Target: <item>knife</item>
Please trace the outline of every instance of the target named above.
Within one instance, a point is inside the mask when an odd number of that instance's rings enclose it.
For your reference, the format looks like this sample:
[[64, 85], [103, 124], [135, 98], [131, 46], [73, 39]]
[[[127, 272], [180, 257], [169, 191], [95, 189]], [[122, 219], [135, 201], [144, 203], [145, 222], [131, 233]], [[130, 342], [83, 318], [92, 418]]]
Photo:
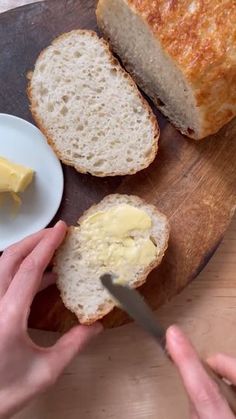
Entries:
[[135, 289], [131, 289], [130, 287], [116, 283], [113, 279], [113, 276], [109, 274], [105, 274], [100, 277], [100, 279], [103, 285], [119, 304], [124, 311], [129, 314], [130, 317], [136, 321], [136, 323], [149, 333], [158, 343], [161, 347], [164, 352], [166, 352], [166, 330], [160, 325], [157, 322], [152, 311], [141, 296]]
[[[166, 329], [159, 324], [152, 311], [137, 290], [115, 282], [113, 275], [107, 273], [101, 276], [100, 279], [102, 284], [110, 294], [118, 303], [121, 308], [142, 328], [155, 339], [164, 352], [168, 357], [170, 359], [166, 346]], [[203, 366], [212, 379], [216, 382], [234, 414], [236, 414], [236, 394], [234, 386], [228, 384], [219, 377], [208, 365], [205, 361], [202, 361]]]

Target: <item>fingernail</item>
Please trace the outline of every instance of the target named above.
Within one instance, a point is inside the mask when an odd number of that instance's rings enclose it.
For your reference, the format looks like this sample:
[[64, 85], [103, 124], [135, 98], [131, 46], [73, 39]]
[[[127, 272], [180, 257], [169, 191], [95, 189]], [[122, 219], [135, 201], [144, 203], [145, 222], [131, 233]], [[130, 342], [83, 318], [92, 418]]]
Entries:
[[172, 340], [175, 340], [177, 344], [178, 343], [181, 344], [185, 339], [183, 332], [178, 327], [174, 325], [175, 326], [171, 326], [168, 330], [168, 333]]

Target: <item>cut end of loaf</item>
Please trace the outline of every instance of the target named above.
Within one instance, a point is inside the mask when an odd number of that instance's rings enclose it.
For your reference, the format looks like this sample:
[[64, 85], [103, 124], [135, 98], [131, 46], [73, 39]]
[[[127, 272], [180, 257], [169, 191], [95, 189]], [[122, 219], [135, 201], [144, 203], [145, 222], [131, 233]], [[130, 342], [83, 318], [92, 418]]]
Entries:
[[141, 15], [135, 12], [134, 8], [130, 7], [129, 3], [124, 0], [100, 0], [98, 4], [97, 13], [97, 18], [99, 26], [103, 34], [109, 41], [113, 49], [120, 57], [125, 66], [137, 83], [153, 101], [155, 104], [182, 133], [192, 138], [200, 138], [201, 134], [199, 130], [199, 116], [195, 109], [195, 101], [191, 90], [184, 78], [180, 70], [172, 59], [166, 54], [157, 38], [155, 38], [150, 28]]
[[29, 84], [28, 93], [32, 113], [34, 118], [58, 156], [64, 163], [72, 166], [80, 172], [91, 174], [98, 177], [133, 174], [148, 167], [156, 155], [159, 136], [159, 128], [155, 117], [151, 109], [138, 90], [136, 85], [110, 52], [108, 44], [95, 33], [90, 31], [76, 30], [59, 37], [47, 48], [41, 53], [36, 62], [34, 71]]
[[222, 0], [199, 2], [190, 0], [175, 2], [174, 8], [170, 3], [163, 0], [150, 1], [128, 0], [99, 0], [97, 8], [97, 16], [98, 24], [102, 32], [110, 42], [114, 51], [119, 55], [128, 71], [132, 74], [138, 84], [176, 127], [187, 136], [198, 140], [214, 134], [236, 115], [236, 99], [235, 95], [236, 79], [232, 76], [235, 65], [235, 57], [232, 53], [236, 32], [236, 9], [231, 0], [221, 1]]
[[154, 206], [147, 204], [139, 198], [134, 196], [122, 195], [115, 194], [108, 196], [97, 205], [92, 206], [78, 221], [79, 226], [70, 228], [66, 239], [56, 254], [54, 262], [54, 270], [58, 276], [57, 284], [60, 291], [62, 299], [66, 307], [76, 314], [81, 324], [90, 324], [103, 317], [113, 309], [115, 304], [108, 293], [103, 287], [100, 281], [100, 276], [107, 272], [117, 275], [114, 266], [109, 264], [105, 265], [94, 252], [93, 246], [88, 245], [88, 241], [85, 238], [84, 231], [82, 227], [88, 218], [93, 216], [99, 212], [106, 211], [110, 209], [117, 208], [122, 205], [129, 205], [142, 211], [150, 217], [151, 221], [151, 225], [149, 229], [143, 233], [139, 231], [133, 231], [131, 236], [138, 237], [134, 240], [139, 240], [140, 234], [147, 234], [155, 244], [157, 250], [154, 259], [149, 263], [144, 265], [139, 263], [134, 265], [129, 261], [125, 261], [125, 272], [127, 272], [128, 284], [132, 287], [138, 287], [144, 283], [150, 271], [160, 264], [168, 244], [169, 232], [169, 225], [166, 217], [157, 210]]

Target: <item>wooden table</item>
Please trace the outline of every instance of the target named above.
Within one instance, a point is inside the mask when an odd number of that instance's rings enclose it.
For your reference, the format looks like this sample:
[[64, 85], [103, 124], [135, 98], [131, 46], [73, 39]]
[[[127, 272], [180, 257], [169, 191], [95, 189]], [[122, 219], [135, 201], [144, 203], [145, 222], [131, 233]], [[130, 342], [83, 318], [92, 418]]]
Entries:
[[[123, 417], [130, 419], [183, 419], [188, 418], [186, 398], [176, 372], [160, 351], [156, 344], [141, 331], [132, 324], [119, 329], [107, 331], [67, 368], [57, 385], [30, 405], [21, 413], [16, 416], [17, 419], [78, 419], [119, 419]], [[223, 351], [236, 356], [236, 340], [235, 336], [236, 316], [236, 216], [231, 226], [218, 250], [202, 274], [183, 292], [157, 313], [161, 322], [166, 325], [176, 322], [181, 325], [191, 338], [203, 356], [218, 351]], [[56, 334], [41, 332], [31, 332], [36, 341], [46, 345], [53, 343], [56, 338]], [[32, 3], [32, 0], [0, 0], [0, 12], [28, 3]]]

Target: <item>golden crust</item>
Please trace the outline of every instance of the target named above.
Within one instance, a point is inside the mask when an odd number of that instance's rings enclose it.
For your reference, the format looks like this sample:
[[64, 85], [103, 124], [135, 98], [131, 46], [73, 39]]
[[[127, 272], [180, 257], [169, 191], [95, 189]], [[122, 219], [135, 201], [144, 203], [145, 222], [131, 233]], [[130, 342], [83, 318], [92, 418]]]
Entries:
[[163, 47], [181, 70], [192, 87], [196, 101], [196, 105], [200, 107], [203, 120], [202, 132], [203, 136], [217, 132], [221, 127], [232, 119], [236, 114], [236, 0], [124, 0], [149, 26], [154, 35], [159, 39]]
[[[126, 172], [119, 171], [107, 173], [93, 171], [89, 171], [84, 167], [74, 164], [74, 162], [65, 157], [64, 153], [62, 153], [58, 147], [55, 139], [49, 133], [42, 119], [38, 114], [37, 110], [38, 106], [37, 101], [33, 94], [32, 82], [33, 72], [29, 70], [27, 77], [29, 81], [27, 89], [27, 94], [30, 104], [30, 109], [33, 117], [37, 125], [45, 136], [49, 145], [51, 146], [58, 157], [64, 164], [74, 167], [79, 173], [89, 173], [94, 176], [98, 177], [130, 175], [134, 174], [147, 168], [155, 159], [158, 151], [158, 143], [160, 135], [159, 125], [155, 116], [153, 113], [151, 108], [148, 103], [141, 94], [137, 86], [131, 77], [120, 65], [117, 59], [113, 56], [108, 43], [103, 39], [99, 39], [103, 44], [109, 58], [113, 65], [116, 65], [119, 72], [125, 75], [129, 83], [135, 91], [136, 94], [140, 99], [149, 116], [149, 120], [153, 128], [153, 138], [151, 152], [145, 161], [142, 168], [133, 169], [132, 171]], [[82, 30], [78, 29], [61, 35], [54, 39], [49, 47], [45, 48], [39, 55], [35, 64], [39, 64], [45, 53], [50, 46], [55, 44], [68, 37], [73, 33], [83, 34], [84, 33], [89, 33], [91, 37], [98, 37], [96, 32], [89, 30]]]

